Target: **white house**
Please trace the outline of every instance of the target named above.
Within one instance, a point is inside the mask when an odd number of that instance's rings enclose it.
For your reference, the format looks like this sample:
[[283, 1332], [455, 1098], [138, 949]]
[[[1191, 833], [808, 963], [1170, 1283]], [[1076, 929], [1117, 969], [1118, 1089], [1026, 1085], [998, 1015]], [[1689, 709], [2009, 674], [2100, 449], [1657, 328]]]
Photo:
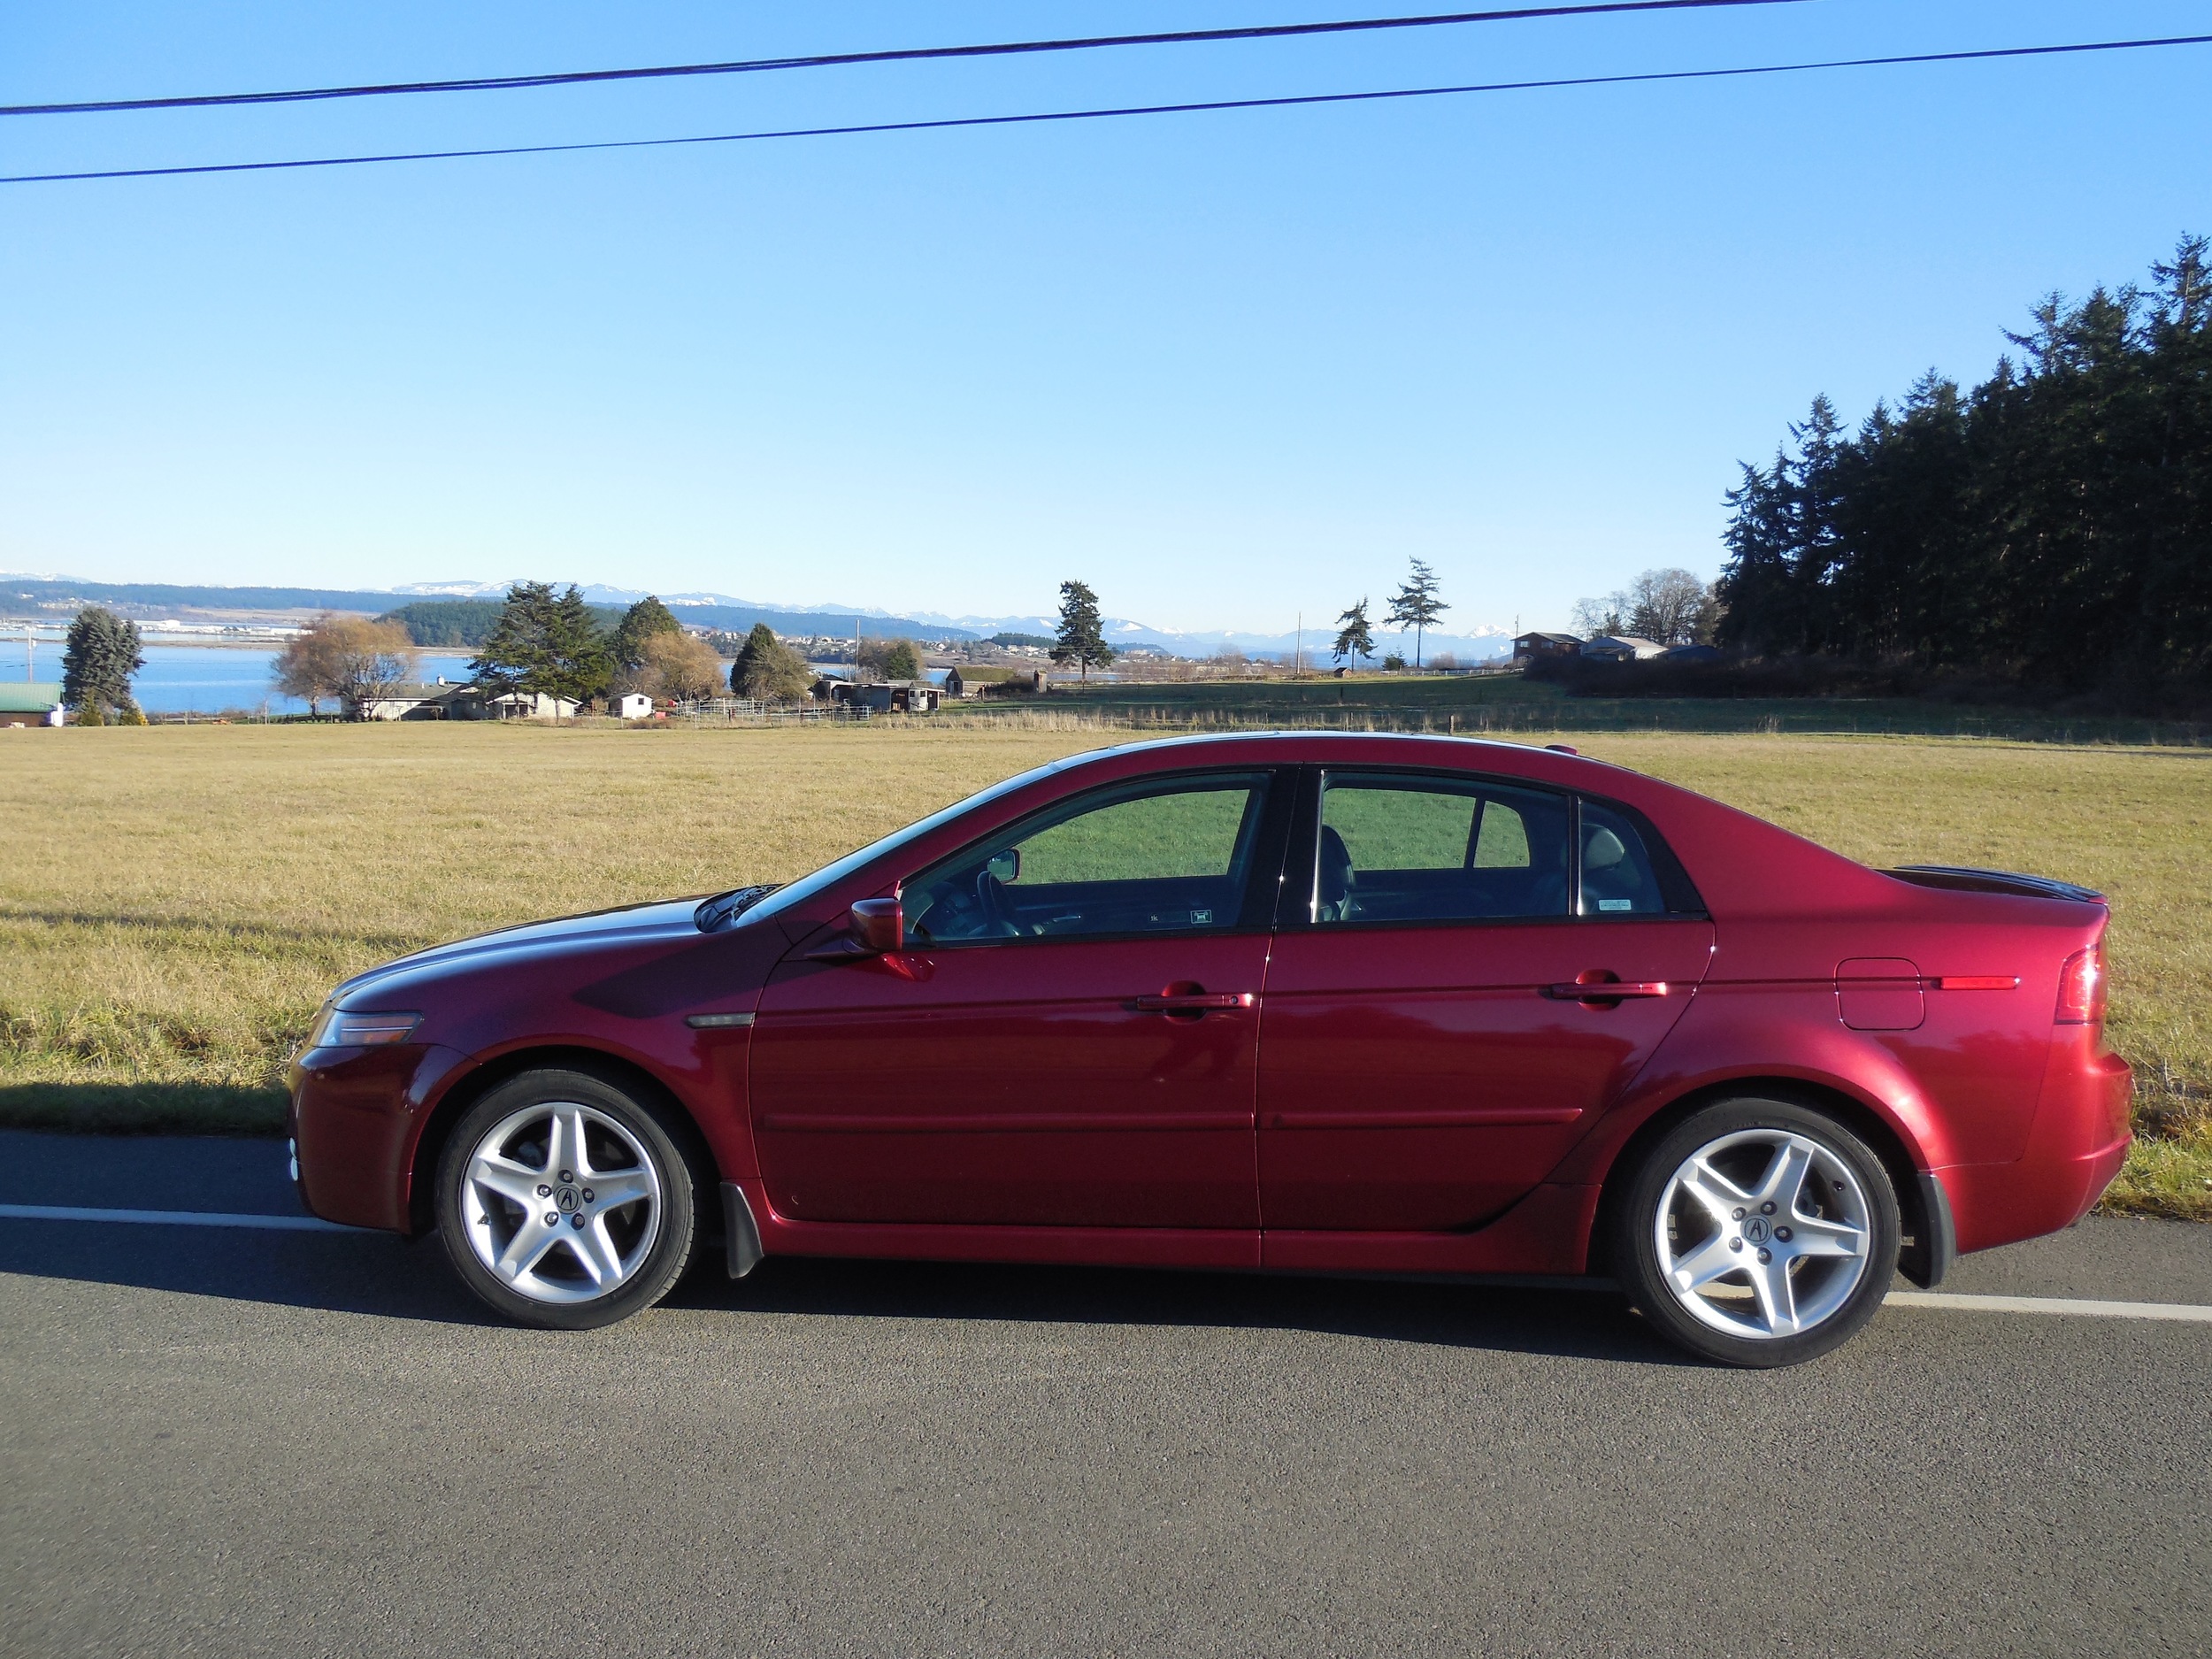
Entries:
[[652, 697], [641, 693], [631, 692], [611, 698], [610, 711], [618, 718], [625, 719], [644, 719], [653, 718], [654, 707]]

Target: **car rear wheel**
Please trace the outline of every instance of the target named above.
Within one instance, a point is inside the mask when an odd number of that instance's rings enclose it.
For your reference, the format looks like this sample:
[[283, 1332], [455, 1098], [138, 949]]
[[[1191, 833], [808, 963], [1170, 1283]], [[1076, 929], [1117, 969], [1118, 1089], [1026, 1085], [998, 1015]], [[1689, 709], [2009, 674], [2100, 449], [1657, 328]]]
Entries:
[[685, 1272], [695, 1253], [697, 1209], [693, 1176], [672, 1131], [657, 1110], [603, 1080], [583, 1072], [548, 1070], [523, 1073], [492, 1091], [457, 1123], [441, 1157], [437, 1192], [438, 1228], [448, 1253], [464, 1282], [494, 1309], [514, 1320], [553, 1328], [580, 1329], [611, 1324], [659, 1301]]
[[1774, 1367], [1801, 1363], [1839, 1347], [1869, 1320], [1886, 1294], [1895, 1271], [1901, 1228], [1896, 1194], [1882, 1161], [1850, 1129], [1818, 1110], [1787, 1102], [1740, 1098], [1706, 1107], [1683, 1121], [1649, 1149], [1615, 1216], [1614, 1259], [1624, 1287], [1640, 1311], [1675, 1342], [1708, 1358], [1744, 1367]]

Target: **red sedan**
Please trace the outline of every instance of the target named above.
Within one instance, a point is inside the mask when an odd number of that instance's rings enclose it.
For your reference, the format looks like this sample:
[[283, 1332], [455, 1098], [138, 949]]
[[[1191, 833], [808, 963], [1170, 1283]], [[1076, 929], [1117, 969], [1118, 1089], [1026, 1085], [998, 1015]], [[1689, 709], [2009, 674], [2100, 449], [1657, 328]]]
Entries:
[[733, 1277], [778, 1254], [1453, 1275], [1612, 1275], [1655, 1327], [1700, 1355], [1747, 1366], [1786, 1364], [1834, 1348], [1872, 1316], [1897, 1271], [1932, 1286], [1955, 1256], [2066, 1227], [2101, 1194], [2128, 1148], [2129, 1069], [2103, 1046], [2105, 903], [2088, 890], [2039, 878], [1949, 868], [1870, 869], [1705, 797], [1567, 752], [1464, 740], [1291, 733], [1131, 744], [1022, 774], [795, 882], [515, 928], [416, 954], [341, 985], [291, 1073], [297, 1175], [308, 1207], [334, 1222], [441, 1236], [462, 1279], [499, 1311], [544, 1326], [597, 1326], [652, 1305], [718, 1240]]

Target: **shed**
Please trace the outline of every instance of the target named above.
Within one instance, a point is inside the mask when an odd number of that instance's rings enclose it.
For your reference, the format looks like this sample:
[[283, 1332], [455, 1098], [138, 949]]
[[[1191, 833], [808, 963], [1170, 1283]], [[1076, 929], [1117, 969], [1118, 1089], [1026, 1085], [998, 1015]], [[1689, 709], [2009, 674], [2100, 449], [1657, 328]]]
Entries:
[[1601, 636], [1583, 643], [1579, 654], [1584, 659], [1617, 663], [1647, 660], [1662, 656], [1667, 649], [1654, 641], [1636, 636]]
[[1008, 666], [962, 664], [949, 670], [942, 686], [943, 695], [953, 698], [972, 699], [995, 691], [1027, 689], [1032, 680], [1031, 672]]
[[637, 691], [612, 695], [609, 700], [609, 713], [624, 719], [641, 719], [652, 718], [655, 712], [654, 702], [650, 696]]
[[856, 701], [877, 712], [929, 713], [938, 707], [941, 693], [936, 686], [926, 680], [900, 680], [878, 682], [858, 687], [853, 695]]
[[59, 683], [23, 681], [0, 684], [0, 726], [59, 726], [65, 723], [62, 699], [62, 687]]

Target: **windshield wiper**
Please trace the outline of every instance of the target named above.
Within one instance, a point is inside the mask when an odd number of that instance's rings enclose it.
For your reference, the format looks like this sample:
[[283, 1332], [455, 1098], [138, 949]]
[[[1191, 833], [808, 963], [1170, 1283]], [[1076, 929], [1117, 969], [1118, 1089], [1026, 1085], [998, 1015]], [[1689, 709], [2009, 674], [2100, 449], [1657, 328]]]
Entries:
[[717, 931], [730, 925], [746, 910], [777, 888], [781, 884], [764, 884], [739, 887], [713, 896], [701, 902], [695, 912], [695, 924], [702, 933]]

